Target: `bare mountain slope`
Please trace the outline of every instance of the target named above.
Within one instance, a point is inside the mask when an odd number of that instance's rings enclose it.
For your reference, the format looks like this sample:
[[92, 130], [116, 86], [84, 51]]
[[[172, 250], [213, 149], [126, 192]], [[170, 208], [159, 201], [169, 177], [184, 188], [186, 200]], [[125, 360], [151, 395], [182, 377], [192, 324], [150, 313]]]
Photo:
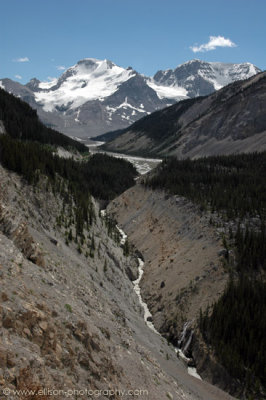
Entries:
[[266, 149], [266, 118], [265, 114], [266, 104], [266, 73], [263, 72], [247, 80], [233, 83], [206, 97], [183, 101], [161, 111], [155, 113], [138, 121], [126, 130], [121, 131], [119, 137], [103, 146], [108, 150], [136, 154], [155, 155], [160, 157], [166, 155], [173, 155], [179, 158], [208, 156], [209, 155], [238, 153], [243, 152], [262, 151]]

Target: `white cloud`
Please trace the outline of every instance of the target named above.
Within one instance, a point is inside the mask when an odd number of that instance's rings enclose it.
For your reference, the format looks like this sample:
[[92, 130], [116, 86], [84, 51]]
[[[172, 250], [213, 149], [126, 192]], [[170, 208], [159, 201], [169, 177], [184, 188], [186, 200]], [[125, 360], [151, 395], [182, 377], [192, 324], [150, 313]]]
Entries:
[[19, 79], [20, 81], [22, 78], [22, 76], [17, 74], [16, 76], [15, 74], [15, 78]]
[[15, 62], [21, 62], [21, 63], [25, 62], [29, 62], [30, 61], [28, 57], [22, 57], [12, 60]]
[[64, 66], [57, 66], [56, 68], [58, 69], [56, 70], [63, 71], [67, 68]]
[[205, 52], [209, 51], [214, 50], [218, 47], [236, 47], [236, 44], [229, 39], [230, 38], [225, 38], [222, 36], [210, 36], [209, 38], [209, 42], [204, 44], [198, 45], [200, 46], [195, 45], [190, 47], [190, 48], [194, 53], [199, 52]]

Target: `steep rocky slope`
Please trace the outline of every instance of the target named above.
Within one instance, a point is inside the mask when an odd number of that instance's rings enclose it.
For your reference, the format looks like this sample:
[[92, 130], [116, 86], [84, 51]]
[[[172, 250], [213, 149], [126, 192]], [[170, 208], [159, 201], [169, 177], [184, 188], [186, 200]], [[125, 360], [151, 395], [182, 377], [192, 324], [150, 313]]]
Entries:
[[105, 144], [104, 149], [133, 154], [142, 154], [156, 156], [174, 155], [180, 158], [193, 158], [211, 155], [261, 151], [266, 150], [266, 121], [265, 117], [266, 97], [266, 73], [263, 72], [247, 80], [233, 83], [206, 97], [183, 101], [161, 111], [156, 112], [137, 122], [127, 129], [123, 130], [117, 138]]
[[[144, 398], [153, 399], [223, 400], [231, 397], [216, 388], [187, 375], [186, 368], [176, 357], [173, 348], [145, 325], [139, 303], [128, 275], [137, 276], [137, 258], [124, 256], [122, 248], [109, 237], [104, 220], [99, 215], [96, 203], [96, 217], [89, 231], [85, 231], [85, 242], [78, 251], [75, 241], [66, 243], [65, 228], [58, 220], [58, 214], [64, 207], [61, 197], [53, 193], [43, 178], [35, 188], [25, 184], [21, 178], [0, 167], [0, 280], [1, 284], [0, 303], [0, 386], [5, 396], [11, 399], [29, 398], [28, 392], [17, 394], [13, 390], [34, 390], [30, 398], [82, 399], [85, 393], [88, 398], [111, 398], [119, 399], [123, 397], [117, 390], [136, 390], [135, 395], [140, 395], [139, 390], [147, 390], [143, 394]], [[86, 254], [87, 243], [91, 243], [93, 233], [95, 249], [94, 257]], [[49, 393], [35, 394], [42, 389], [51, 389]]]
[[215, 360], [199, 338], [198, 334], [193, 335], [200, 309], [204, 310], [219, 298], [223, 292], [229, 277], [223, 265], [223, 258], [224, 252], [220, 230], [209, 225], [209, 214], [201, 212], [199, 208], [184, 198], [176, 196], [169, 197], [162, 192], [147, 189], [142, 185], [138, 184], [117, 198], [108, 206], [108, 210], [117, 220], [129, 236], [130, 239], [143, 255], [146, 266], [141, 284], [142, 292], [152, 314], [155, 327], [173, 343], [181, 345], [186, 354], [194, 357], [198, 367], [198, 371], [203, 378], [218, 385], [228, 391], [234, 390], [234, 383], [227, 373]]

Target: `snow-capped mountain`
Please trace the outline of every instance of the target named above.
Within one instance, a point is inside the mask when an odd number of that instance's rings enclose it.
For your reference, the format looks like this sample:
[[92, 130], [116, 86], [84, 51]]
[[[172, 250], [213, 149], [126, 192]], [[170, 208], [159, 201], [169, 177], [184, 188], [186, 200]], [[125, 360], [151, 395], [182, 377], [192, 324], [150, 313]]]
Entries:
[[35, 78], [24, 86], [9, 79], [0, 80], [0, 86], [24, 100], [37, 110], [40, 117], [44, 123], [68, 135], [78, 137], [92, 137], [108, 131], [124, 128], [150, 113], [165, 107], [183, 99], [208, 94], [223, 86], [236, 80], [248, 78], [261, 70], [249, 63], [237, 64], [210, 63], [197, 60], [193, 60], [179, 66], [173, 70], [159, 71], [151, 78], [140, 74], [130, 67], [126, 69], [118, 66], [108, 60], [99, 60], [91, 58], [87, 58], [66, 70], [60, 77], [49, 82], [42, 82]]
[[[250, 63], [235, 64], [231, 63], [210, 62], [206, 62], [199, 60], [192, 60], [180, 65], [175, 70], [171, 69], [164, 71], [159, 71], [156, 73], [151, 81], [151, 87], [158, 91], [157, 87], [169, 88], [177, 93], [181, 90], [188, 97], [194, 97], [203, 95], [207, 95], [214, 91], [219, 89], [235, 81], [249, 78], [261, 71], [257, 67]], [[168, 96], [171, 94], [168, 91]]]
[[[88, 101], [99, 100], [101, 101], [115, 93], [120, 85], [137, 74], [131, 69], [125, 69], [118, 66], [107, 60], [101, 61], [94, 59], [86, 59], [78, 62], [75, 66], [68, 69], [61, 77], [50, 82], [40, 82], [38, 85], [38, 92], [35, 88], [37, 102], [43, 104], [44, 111], [51, 112], [56, 110], [62, 107], [73, 110], [77, 109]], [[35, 79], [33, 83], [37, 83]]]

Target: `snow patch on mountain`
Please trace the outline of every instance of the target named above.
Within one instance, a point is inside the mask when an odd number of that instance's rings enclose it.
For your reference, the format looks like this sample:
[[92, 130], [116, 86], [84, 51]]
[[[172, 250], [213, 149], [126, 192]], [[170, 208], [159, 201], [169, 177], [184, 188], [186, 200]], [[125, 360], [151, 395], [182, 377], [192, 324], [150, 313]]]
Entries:
[[80, 123], [79, 117], [80, 111], [80, 109], [77, 110], [77, 116], [76, 114], [75, 120], [76, 122]]
[[207, 81], [213, 84], [216, 91], [223, 87], [231, 83], [236, 80], [246, 79], [254, 75], [260, 71], [256, 70], [255, 66], [249, 63], [239, 64], [230, 64], [215, 62], [209, 62], [210, 68], [203, 69], [198, 71], [198, 74]]
[[147, 83], [157, 94], [160, 99], [168, 98], [169, 99], [173, 99], [177, 101], [182, 100], [188, 97], [187, 94], [187, 90], [183, 87], [177, 86], [179, 85], [168, 86], [160, 85], [153, 79], [149, 79], [148, 78]]
[[115, 110], [122, 109], [120, 108], [125, 109], [130, 108], [141, 113], [146, 113], [146, 110], [145, 112], [144, 107], [142, 103], [139, 108], [133, 106], [129, 103], [128, 102], [128, 98], [126, 97], [124, 102], [119, 105]]
[[40, 82], [38, 86], [39, 89], [48, 90], [55, 86], [57, 83], [58, 79], [54, 78], [49, 81], [45, 82]]
[[106, 105], [106, 111], [108, 115], [108, 120], [111, 121], [113, 120], [113, 116], [118, 114], [119, 113], [121, 119], [129, 121], [131, 123], [135, 122], [135, 120], [134, 116], [138, 115], [140, 112], [139, 117], [142, 113], [143, 116], [151, 113], [146, 111], [143, 104], [140, 104], [139, 108], [129, 103], [127, 95], [124, 101], [119, 105], [115, 107], [110, 106]]

